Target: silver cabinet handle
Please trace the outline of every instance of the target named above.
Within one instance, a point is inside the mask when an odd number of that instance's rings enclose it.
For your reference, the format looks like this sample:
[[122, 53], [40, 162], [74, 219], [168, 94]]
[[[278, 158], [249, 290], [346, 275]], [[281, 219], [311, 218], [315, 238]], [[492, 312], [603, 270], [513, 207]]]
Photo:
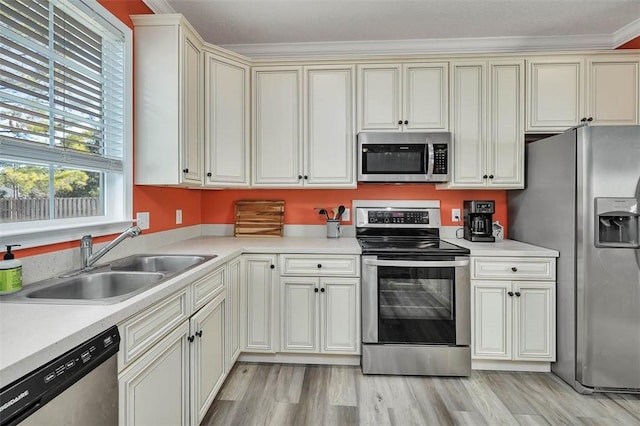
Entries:
[[468, 260], [444, 261], [406, 261], [384, 260], [368, 260], [368, 259], [361, 262], [366, 265], [377, 266], [402, 267], [461, 267], [470, 265]]

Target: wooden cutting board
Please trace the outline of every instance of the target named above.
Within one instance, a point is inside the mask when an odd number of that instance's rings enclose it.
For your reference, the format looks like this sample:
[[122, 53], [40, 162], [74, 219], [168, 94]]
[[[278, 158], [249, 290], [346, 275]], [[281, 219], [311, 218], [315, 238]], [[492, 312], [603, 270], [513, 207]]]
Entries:
[[240, 200], [236, 202], [235, 211], [234, 236], [239, 237], [282, 237], [283, 233], [284, 213], [284, 208], [285, 202], [281, 200]]

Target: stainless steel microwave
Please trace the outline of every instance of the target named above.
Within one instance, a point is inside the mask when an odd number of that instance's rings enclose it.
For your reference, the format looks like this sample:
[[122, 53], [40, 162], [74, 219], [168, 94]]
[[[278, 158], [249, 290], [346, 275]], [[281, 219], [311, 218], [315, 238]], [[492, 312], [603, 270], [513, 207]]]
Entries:
[[449, 181], [449, 149], [451, 137], [450, 133], [416, 133], [364, 132], [358, 134], [358, 181], [365, 182], [445, 182]]

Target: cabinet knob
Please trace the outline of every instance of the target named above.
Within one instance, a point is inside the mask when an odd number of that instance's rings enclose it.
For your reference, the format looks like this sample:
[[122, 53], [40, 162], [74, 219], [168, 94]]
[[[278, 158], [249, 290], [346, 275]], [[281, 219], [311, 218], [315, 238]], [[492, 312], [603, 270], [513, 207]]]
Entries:
[[195, 336], [191, 335], [192, 336], [188, 336], [188, 340], [189, 342], [193, 342], [195, 338]]
[[587, 122], [592, 122], [593, 120], [592, 116], [591, 118], [590, 116], [587, 120]]
[[322, 264], [317, 264], [317, 268], [322, 268]]
[[490, 176], [489, 174], [489, 179], [493, 179], [494, 177], [495, 176], [491, 174]]
[[208, 172], [207, 175], [207, 177], [212, 177], [212, 173], [210, 172]]
[[510, 269], [514, 272], [517, 272], [518, 271], [517, 267], [513, 267]]
[[516, 292], [515, 294], [518, 298], [519, 296], [520, 298], [521, 294], [520, 292]]
[[402, 119], [401, 121], [400, 119], [398, 122], [398, 125], [402, 125], [403, 123]]
[[507, 293], [511, 298], [513, 296], [514, 294], [514, 293], [510, 291]]
[[317, 293], [318, 293], [319, 289], [318, 288], [314, 288], [314, 292]]
[[323, 294], [325, 292], [325, 288], [321, 288], [320, 290]]
[[404, 123], [406, 126], [408, 124], [408, 120], [405, 120]]
[[275, 265], [271, 264], [270, 267], [272, 269], [276, 268], [275, 267]]
[[489, 176], [485, 174], [484, 176], [483, 174], [483, 179], [487, 179], [488, 177]]
[[298, 179], [301, 180], [303, 176], [302, 175], [298, 175]]
[[183, 173], [188, 173], [189, 171], [188, 167], [187, 169], [186, 167], [184, 170], [183, 168]]
[[304, 178], [305, 180], [308, 179], [308, 175], [304, 175]]
[[200, 330], [195, 333], [197, 337], [202, 337], [203, 333], [203, 332], [204, 331]]

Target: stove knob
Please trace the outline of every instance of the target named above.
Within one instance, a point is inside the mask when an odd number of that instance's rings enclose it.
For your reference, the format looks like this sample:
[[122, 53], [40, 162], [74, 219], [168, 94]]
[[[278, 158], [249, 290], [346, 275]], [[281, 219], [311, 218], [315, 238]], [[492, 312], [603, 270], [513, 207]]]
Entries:
[[390, 223], [389, 218], [385, 218], [384, 221], [384, 223], [389, 223], [389, 221]]

